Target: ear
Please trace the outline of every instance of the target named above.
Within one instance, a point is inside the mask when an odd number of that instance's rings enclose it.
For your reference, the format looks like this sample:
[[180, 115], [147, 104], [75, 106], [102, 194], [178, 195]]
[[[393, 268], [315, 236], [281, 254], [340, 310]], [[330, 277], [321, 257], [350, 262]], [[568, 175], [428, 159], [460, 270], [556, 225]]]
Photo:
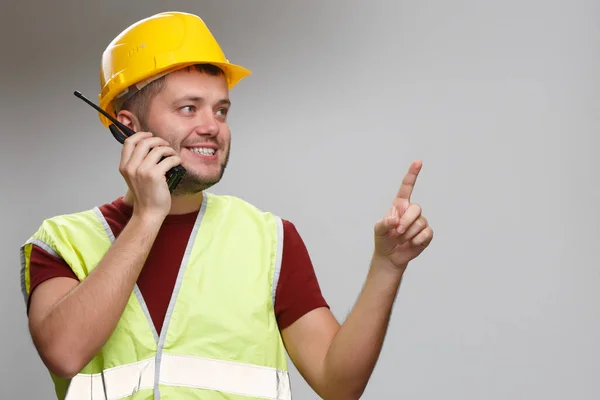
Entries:
[[141, 131], [141, 125], [138, 119], [134, 114], [127, 110], [120, 110], [117, 115], [117, 120], [135, 132]]

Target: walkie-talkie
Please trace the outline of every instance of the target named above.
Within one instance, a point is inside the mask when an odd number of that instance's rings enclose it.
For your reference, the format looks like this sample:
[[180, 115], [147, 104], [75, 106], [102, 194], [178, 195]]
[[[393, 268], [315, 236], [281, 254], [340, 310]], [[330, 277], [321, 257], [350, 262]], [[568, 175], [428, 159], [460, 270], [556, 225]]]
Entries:
[[[123, 144], [126, 138], [135, 134], [135, 132], [120, 122], [89, 100], [77, 90], [73, 94], [84, 101], [111, 121], [112, 123], [109, 127], [109, 129], [116, 140]], [[186, 172], [185, 168], [181, 166], [177, 166], [170, 169], [166, 174], [166, 178], [170, 192], [173, 192]], [[160, 160], [164, 159], [164, 157]]]

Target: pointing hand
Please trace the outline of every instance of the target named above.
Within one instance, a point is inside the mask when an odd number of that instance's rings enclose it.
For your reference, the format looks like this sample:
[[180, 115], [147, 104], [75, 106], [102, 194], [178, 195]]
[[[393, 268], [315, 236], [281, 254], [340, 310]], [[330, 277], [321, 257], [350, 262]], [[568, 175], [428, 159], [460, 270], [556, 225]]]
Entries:
[[417, 204], [411, 202], [412, 192], [422, 165], [420, 161], [413, 162], [404, 178], [390, 209], [384, 218], [377, 222], [374, 227], [375, 245], [375, 257], [388, 259], [393, 266], [400, 269], [405, 269], [410, 261], [418, 256], [430, 243], [433, 237], [433, 230], [429, 225], [427, 219], [423, 216], [421, 207]]

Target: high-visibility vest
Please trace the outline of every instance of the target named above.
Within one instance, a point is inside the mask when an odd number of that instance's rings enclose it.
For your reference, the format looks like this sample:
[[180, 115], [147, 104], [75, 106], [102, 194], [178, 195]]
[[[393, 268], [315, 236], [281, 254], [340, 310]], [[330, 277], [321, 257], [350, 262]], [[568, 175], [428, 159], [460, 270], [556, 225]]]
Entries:
[[[274, 301], [283, 248], [283, 227], [281, 219], [271, 213], [263, 212], [247, 202], [231, 196], [219, 196], [206, 192], [184, 255], [160, 335], [158, 335], [140, 291], [136, 286], [115, 329], [99, 353], [73, 379], [65, 380], [50, 373], [55, 385], [57, 398], [62, 400], [165, 399], [241, 400], [256, 399], [292, 399], [286, 353], [274, 313]], [[65, 260], [81, 281], [99, 264], [115, 238], [98, 207], [89, 210], [47, 219], [21, 249], [22, 263], [22, 287], [26, 302], [30, 292], [29, 266], [32, 246], [36, 245]]]

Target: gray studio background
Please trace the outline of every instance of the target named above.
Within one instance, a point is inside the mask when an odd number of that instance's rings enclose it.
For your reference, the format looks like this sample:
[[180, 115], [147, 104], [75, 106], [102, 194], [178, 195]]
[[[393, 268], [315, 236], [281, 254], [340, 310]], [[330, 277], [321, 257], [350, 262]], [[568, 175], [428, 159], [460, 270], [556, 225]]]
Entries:
[[[0, 281], [1, 316], [0, 399], [52, 399], [52, 383], [30, 341], [19, 284], [19, 247], [47, 216], [86, 209], [114, 199], [125, 187], [117, 170], [120, 148], [92, 109], [72, 95], [75, 89], [96, 100], [100, 55], [110, 40], [130, 23], [157, 12], [174, 9], [201, 14], [232, 61], [249, 67], [255, 74], [232, 91], [233, 157], [224, 179], [212, 192], [237, 195], [294, 222], [307, 244], [324, 293], [338, 319], [343, 320], [354, 303], [366, 275], [372, 248], [372, 226], [385, 212], [412, 160], [423, 159], [424, 165], [414, 196], [437, 232], [432, 246], [410, 266], [399, 294], [382, 354], [364, 399], [600, 399], [599, 371], [600, 347], [600, 276], [597, 251], [599, 235], [598, 130], [600, 119], [600, 3], [596, 1], [293, 1], [121, 1], [87, 2], [60, 0], [52, 2], [15, 2], [3, 9], [0, 19], [2, 58], [0, 65], [1, 192]], [[292, 366], [295, 399], [317, 399]]]

